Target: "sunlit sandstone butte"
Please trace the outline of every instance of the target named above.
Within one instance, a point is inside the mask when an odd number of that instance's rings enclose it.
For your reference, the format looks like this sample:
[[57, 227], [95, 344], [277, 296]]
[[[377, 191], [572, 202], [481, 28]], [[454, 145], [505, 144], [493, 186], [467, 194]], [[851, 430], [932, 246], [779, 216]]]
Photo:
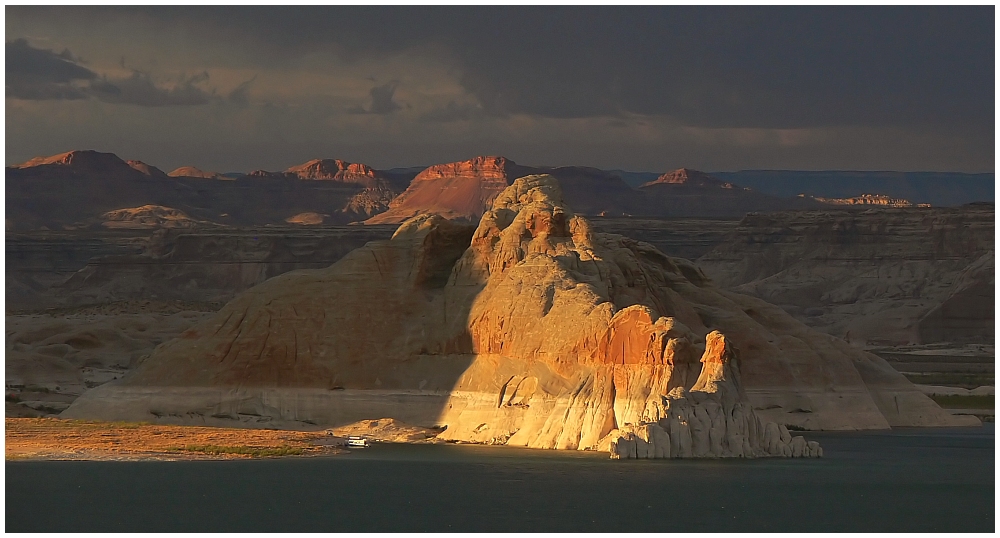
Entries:
[[648, 244], [615, 235], [591, 232], [588, 222], [564, 204], [557, 181], [549, 175], [521, 177], [498, 195], [476, 228], [455, 223], [434, 215], [420, 215], [403, 222], [391, 240], [369, 243], [326, 269], [296, 271], [275, 277], [238, 296], [213, 317], [160, 347], [123, 380], [89, 390], [64, 413], [66, 417], [279, 427], [336, 426], [364, 419], [390, 417], [419, 426], [447, 425], [443, 439], [544, 448], [609, 450], [617, 457], [817, 455], [820, 449], [788, 434], [786, 426], [831, 430], [958, 425], [970, 419], [951, 417], [879, 358], [804, 326], [778, 308], [760, 300], [718, 289], [689, 261], [667, 257]]

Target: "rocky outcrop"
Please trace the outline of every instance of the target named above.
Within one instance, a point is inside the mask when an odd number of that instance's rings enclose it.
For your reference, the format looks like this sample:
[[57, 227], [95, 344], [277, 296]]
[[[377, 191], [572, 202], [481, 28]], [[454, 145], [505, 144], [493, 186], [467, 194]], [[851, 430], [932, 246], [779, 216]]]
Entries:
[[[296, 271], [273, 278], [238, 296], [214, 316], [161, 347], [122, 381], [97, 387], [76, 401], [63, 416], [206, 423], [239, 421], [249, 425], [343, 425], [366, 419], [389, 417], [422, 427], [447, 426], [441, 439], [542, 448], [596, 449], [613, 430], [680, 415], [685, 403], [664, 403], [664, 398], [689, 401], [696, 417], [705, 401], [725, 396], [727, 383], [735, 383], [728, 349], [739, 350], [744, 399], [740, 425], [763, 424], [763, 446], [775, 443], [766, 423], [812, 429], [873, 429], [900, 426], [961, 424], [963, 419], [949, 416], [878, 357], [853, 349], [841, 340], [807, 329], [779, 309], [757, 299], [720, 290], [690, 261], [667, 257], [649, 245], [620, 236], [594, 233], [588, 222], [565, 205], [557, 181], [550, 176], [526, 176], [501, 192], [475, 228], [429, 214], [405, 221], [389, 241], [368, 243], [326, 269]], [[742, 425], [726, 432], [741, 436]]]
[[952, 288], [945, 299], [921, 318], [917, 324], [917, 331], [921, 342], [993, 340], [995, 336], [995, 272], [994, 251], [990, 250], [975, 260], [959, 273]]
[[164, 178], [169, 177], [163, 171], [155, 167], [141, 161], [135, 160], [130, 160], [126, 162], [130, 167], [146, 176], [157, 178]]
[[818, 442], [808, 442], [800, 436], [791, 436], [784, 425], [762, 421], [750, 406], [740, 381], [736, 352], [721, 333], [714, 331], [707, 336], [701, 374], [689, 391], [678, 385], [663, 397], [654, 414], [636, 425], [628, 424], [609, 433], [601, 444], [607, 443], [612, 459], [648, 459], [702, 457], [743, 457], [747, 458], [768, 456], [799, 457], [818, 457], [823, 455]]
[[323, 224], [324, 221], [329, 215], [322, 214], [314, 212], [304, 212], [285, 219], [285, 222], [290, 224], [305, 225], [318, 225]]
[[517, 177], [527, 172], [524, 168], [503, 157], [495, 156], [481, 156], [470, 160], [432, 166], [417, 175], [406, 190], [391, 202], [388, 210], [366, 221], [366, 224], [397, 224], [420, 214], [432, 213], [441, 215], [448, 219], [477, 220], [499, 194]]
[[112, 153], [104, 153], [91, 150], [75, 150], [47, 157], [37, 157], [18, 165], [11, 166], [8, 168], [21, 169], [27, 169], [44, 166], [53, 166], [70, 167], [82, 171], [87, 170], [98, 171], [121, 170], [122, 166], [128, 164]]
[[888, 196], [879, 194], [863, 194], [858, 196], [845, 198], [836, 198], [814, 197], [811, 198], [819, 202], [832, 205], [863, 206], [906, 207], [931, 207], [930, 204], [914, 204], [908, 200], [896, 198], [892, 198]]
[[217, 172], [205, 171], [192, 166], [184, 166], [176, 169], [167, 174], [169, 177], [185, 177], [220, 180], [227, 180], [231, 179]]
[[198, 220], [192, 218], [182, 211], [172, 208], [155, 205], [147, 205], [139, 207], [118, 209], [108, 212], [101, 216], [101, 225], [106, 228], [118, 229], [122, 228], [135, 229], [182, 228], [190, 228], [213, 225], [213, 223]]

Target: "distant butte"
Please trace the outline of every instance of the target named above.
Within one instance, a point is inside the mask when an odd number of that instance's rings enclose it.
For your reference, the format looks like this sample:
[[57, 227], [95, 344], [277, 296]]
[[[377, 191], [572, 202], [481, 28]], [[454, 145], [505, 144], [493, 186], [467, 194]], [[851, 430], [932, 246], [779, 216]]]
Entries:
[[229, 178], [217, 172], [205, 171], [192, 166], [183, 166], [185, 167], [180, 167], [167, 174], [169, 177], [188, 177], [208, 179], [213, 179], [228, 180]]
[[655, 180], [641, 185], [640, 188], [663, 184], [678, 185], [686, 185], [708, 187], [734, 188], [733, 184], [722, 181], [704, 172], [686, 168], [681, 168], [670, 172], [664, 173]]

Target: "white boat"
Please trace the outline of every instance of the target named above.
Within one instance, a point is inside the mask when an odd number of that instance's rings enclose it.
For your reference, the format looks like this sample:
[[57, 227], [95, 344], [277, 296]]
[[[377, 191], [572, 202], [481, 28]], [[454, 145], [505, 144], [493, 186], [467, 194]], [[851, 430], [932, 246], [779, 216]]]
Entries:
[[347, 442], [347, 446], [352, 447], [370, 447], [368, 440], [366, 438], [357, 436], [349, 436]]

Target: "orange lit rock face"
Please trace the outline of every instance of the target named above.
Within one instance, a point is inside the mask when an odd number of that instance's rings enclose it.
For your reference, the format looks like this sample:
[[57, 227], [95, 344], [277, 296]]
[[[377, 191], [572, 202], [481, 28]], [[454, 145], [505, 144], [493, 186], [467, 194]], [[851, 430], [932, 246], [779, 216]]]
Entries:
[[90, 150], [77, 150], [46, 157], [36, 157], [13, 168], [27, 168], [46, 165], [61, 165], [65, 166], [72, 165], [78, 167], [90, 168], [119, 166], [125, 162], [112, 153], [103, 153]]
[[389, 210], [368, 220], [365, 224], [379, 224], [398, 223], [422, 213], [435, 213], [450, 219], [476, 220], [489, 208], [496, 196], [508, 186], [510, 182], [527, 169], [519, 166], [503, 157], [481, 156], [470, 160], [432, 166], [417, 175], [406, 190], [391, 202]]
[[339, 159], [316, 159], [288, 169], [284, 172], [300, 179], [336, 181], [346, 183], [354, 183], [370, 188], [387, 186], [386, 182], [377, 172], [367, 165], [358, 163], [349, 163]]

